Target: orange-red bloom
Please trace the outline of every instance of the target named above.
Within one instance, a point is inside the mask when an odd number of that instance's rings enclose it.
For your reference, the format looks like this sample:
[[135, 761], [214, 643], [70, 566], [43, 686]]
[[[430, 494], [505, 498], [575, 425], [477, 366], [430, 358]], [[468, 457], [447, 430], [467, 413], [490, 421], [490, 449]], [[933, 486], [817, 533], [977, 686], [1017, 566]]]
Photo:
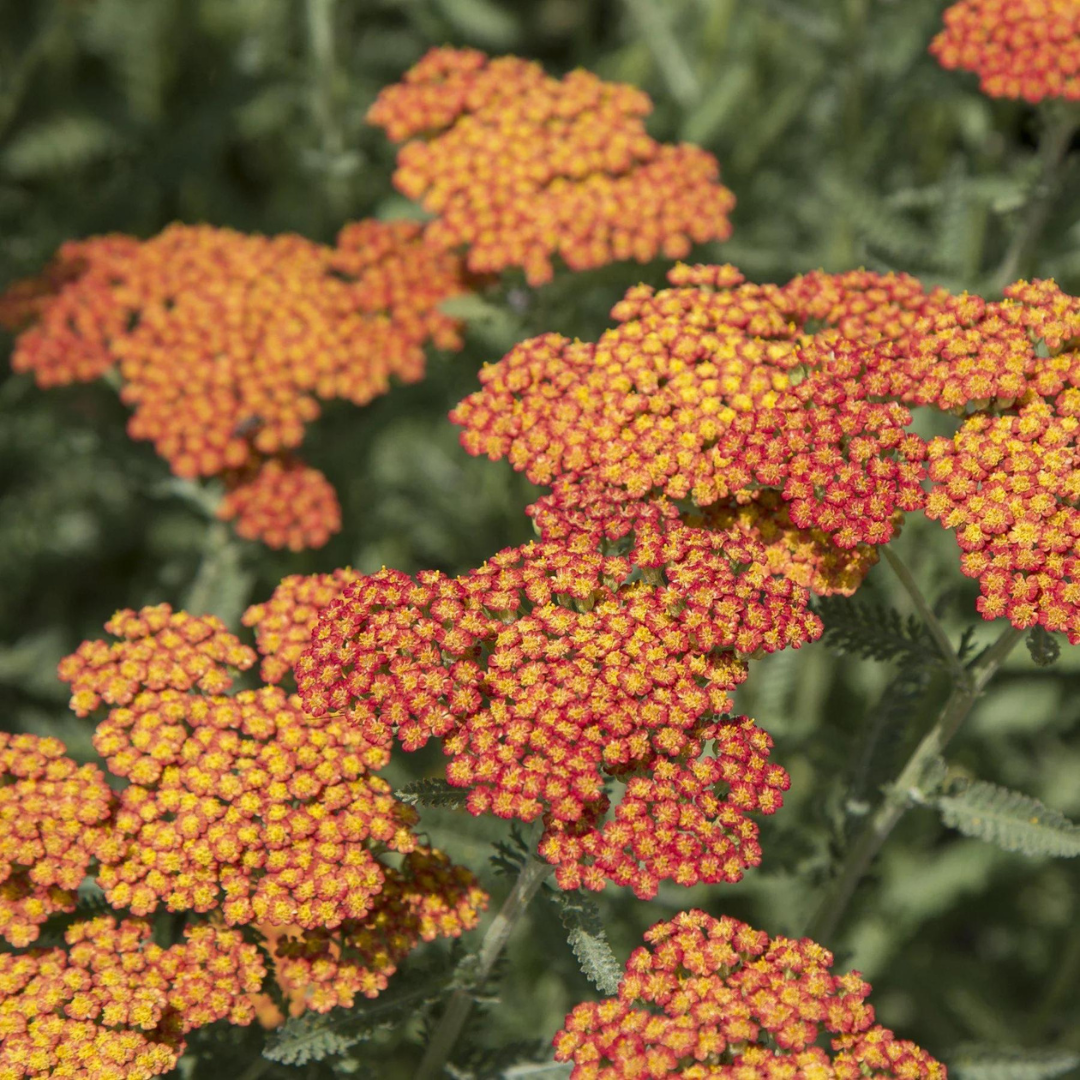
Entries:
[[113, 797], [101, 771], [92, 764], [79, 766], [64, 754], [64, 745], [54, 738], [0, 732], [0, 937], [20, 948], [38, 939], [39, 925], [56, 912], [69, 912], [75, 909], [75, 892], [90, 868], [112, 810]]
[[1048, 98], [1080, 99], [1080, 9], [1074, 0], [960, 0], [944, 12], [945, 28], [934, 38], [929, 50], [945, 68], [965, 70], [979, 75], [982, 92], [992, 97], [1022, 98], [1033, 104]]
[[64, 1077], [73, 1080], [144, 1080], [171, 1071], [184, 1051], [186, 1033], [219, 1020], [246, 1026], [255, 1017], [250, 995], [260, 987], [266, 970], [256, 945], [244, 943], [238, 932], [206, 925], [185, 929], [183, 941], [165, 950], [151, 941], [151, 927], [142, 921], [104, 917], [72, 925], [65, 934], [67, 948], [36, 949], [22, 954], [0, 953], [0, 1074], [6, 1078]]
[[[744, 813], [776, 810], [788, 781], [782, 769], [765, 765], [770, 742], [756, 727], [716, 719], [731, 706], [727, 692], [745, 678], [747, 655], [797, 645], [821, 632], [816, 618], [806, 610], [807, 593], [786, 579], [771, 577], [753, 540], [675, 526], [641, 533], [628, 557], [600, 555], [594, 536], [581, 534], [574, 542], [535, 544], [502, 552], [481, 568], [454, 580], [430, 571], [414, 579], [388, 570], [348, 585], [322, 614], [295, 672], [304, 705], [316, 715], [345, 711], [373, 744], [418, 749], [434, 736], [443, 740], [449, 783], [469, 789], [469, 810], [529, 821], [543, 814], [547, 829], [540, 849], [567, 887], [601, 888], [607, 879], [631, 885], [648, 897], [661, 879], [735, 880], [760, 858], [756, 826]], [[600, 824], [609, 805], [604, 778], [621, 777], [631, 785], [612, 822]], [[680, 816], [676, 790], [698, 808]], [[710, 742], [716, 749], [698, 761]]]
[[734, 197], [719, 181], [714, 157], [694, 145], [661, 145], [646, 134], [642, 118], [652, 110], [648, 96], [634, 87], [606, 82], [581, 69], [560, 80], [546, 75], [538, 64], [511, 56], [490, 59], [478, 51], [435, 48], [406, 73], [402, 82], [383, 89], [367, 116], [396, 142], [410, 140], [400, 149], [394, 183], [436, 216], [426, 229], [425, 239], [443, 248], [465, 250], [468, 269], [484, 274], [522, 266], [531, 285], [550, 280], [554, 255], [575, 270], [591, 269], [619, 259], [684, 258], [693, 243], [728, 238]]
[[234, 521], [237, 534], [245, 539], [259, 540], [274, 549], [287, 548], [294, 552], [323, 546], [341, 527], [341, 511], [336, 491], [322, 472], [297, 460], [276, 457], [254, 462], [252, 468], [229, 475], [227, 491], [216, 510], [217, 517], [226, 521]]
[[[554, 1039], [556, 1060], [573, 1062], [572, 1080], [664, 1080], [678, 1076], [687, 1080], [784, 1080], [804, 1076], [830, 1080], [861, 1080], [866, 1077], [894, 1080], [945, 1080], [946, 1068], [919, 1047], [874, 1024], [873, 1008], [864, 1002], [871, 988], [856, 972], [838, 976], [831, 974], [832, 954], [809, 939], [774, 938], [727, 916], [717, 919], [695, 909], [653, 926], [645, 935], [646, 945], [633, 951], [615, 998], [577, 1004]], [[819, 1043], [830, 1034], [831, 1053]]]

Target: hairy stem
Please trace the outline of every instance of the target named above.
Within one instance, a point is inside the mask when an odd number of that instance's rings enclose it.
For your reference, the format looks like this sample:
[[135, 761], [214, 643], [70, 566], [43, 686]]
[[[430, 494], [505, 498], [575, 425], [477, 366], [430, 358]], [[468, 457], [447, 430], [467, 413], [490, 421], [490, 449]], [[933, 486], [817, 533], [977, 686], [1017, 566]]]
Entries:
[[1009, 625], [986, 652], [965, 673], [965, 678], [955, 684], [935, 724], [919, 743], [859, 837], [849, 850], [837, 876], [807, 925], [805, 933], [816, 940], [828, 940], [836, 930], [857, 888], [872, 862], [905, 812], [912, 804], [930, 762], [941, 755], [1004, 660], [1025, 634]]
[[701, 94], [701, 86], [681, 45], [672, 30], [662, 5], [655, 4], [655, 0], [626, 0], [626, 5], [637, 24], [652, 54], [658, 68], [672, 95], [681, 106], [688, 108], [697, 103]]
[[230, 526], [223, 522], [215, 520], [208, 524], [201, 558], [195, 575], [184, 597], [183, 609], [195, 615], [212, 614], [218, 616], [228, 627], [235, 628], [246, 603], [252, 575], [242, 567], [242, 549]]
[[943, 627], [923, 594], [910, 570], [898, 554], [887, 545], [881, 548], [884, 557], [911, 598], [915, 606], [925, 623], [954, 679], [958, 683], [966, 682], [969, 674], [960, 661]]
[[1072, 138], [1077, 129], [1080, 118], [1076, 110], [1067, 105], [1059, 111], [1050, 115], [1039, 143], [1039, 175], [1034, 187], [1023, 218], [1012, 239], [1001, 263], [993, 275], [992, 289], [999, 292], [1023, 273], [1030, 254], [1041, 236], [1061, 185], [1065, 163]]
[[[476, 985], [481, 985], [488, 977], [514, 929], [530, 902], [552, 870], [552, 866], [531, 855], [522, 867], [521, 871], [503, 905], [488, 928], [479, 951], [476, 972]], [[415, 1080], [435, 1080], [443, 1071], [468, 1016], [473, 1000], [470, 991], [462, 989], [453, 994], [431, 1039], [415, 1076]]]

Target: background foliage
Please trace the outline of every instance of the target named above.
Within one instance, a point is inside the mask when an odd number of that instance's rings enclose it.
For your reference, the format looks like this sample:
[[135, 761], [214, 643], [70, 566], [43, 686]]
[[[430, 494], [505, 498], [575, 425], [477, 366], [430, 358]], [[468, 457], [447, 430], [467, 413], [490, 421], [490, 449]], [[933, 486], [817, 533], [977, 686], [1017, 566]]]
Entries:
[[[0, 6], [0, 285], [38, 270], [63, 239], [116, 230], [147, 237], [174, 219], [330, 239], [344, 220], [415, 213], [391, 188], [392, 146], [362, 119], [375, 94], [434, 44], [464, 44], [536, 57], [557, 73], [578, 65], [644, 87], [656, 100], [653, 135], [695, 141], [715, 153], [738, 200], [732, 241], [699, 251], [699, 258], [737, 263], [752, 279], [781, 281], [812, 267], [902, 269], [954, 289], [990, 287], [1016, 216], [1036, 181], [1034, 109], [981, 97], [973, 78], [943, 72], [925, 52], [944, 4], [929, 0], [433, 0], [44, 0]], [[1080, 862], [1025, 858], [946, 829], [929, 808], [906, 817], [830, 945], [874, 982], [879, 1019], [957, 1066], [962, 1080], [1037, 1080], [1080, 1059]], [[62, 736], [77, 756], [91, 757], [88, 725], [69, 717], [54, 663], [120, 607], [183, 598], [210, 537], [204, 511], [171, 482], [164, 462], [124, 436], [124, 409], [103, 383], [41, 393], [23, 376], [0, 380], [0, 706], [4, 728]], [[433, 357], [428, 379], [359, 409], [333, 404], [308, 436], [306, 457], [328, 474], [342, 496], [345, 530], [323, 550], [294, 557], [248, 545], [217, 606], [227, 613], [266, 596], [283, 574], [341, 567], [462, 570], [528, 535], [529, 486], [506, 466], [467, 458], [444, 414], [473, 387], [479, 365], [539, 329], [596, 335], [621, 290], [640, 280], [661, 281], [665, 266], [621, 265], [531, 291], [511, 279], [465, 307], [470, 339], [463, 354]], [[857, 602], [829, 605], [830, 642], [763, 660], [736, 702], [773, 734], [794, 782], [785, 811], [765, 824], [765, 865], [736, 887], [687, 891], [668, 885], [647, 905], [612, 887], [600, 898], [600, 919], [621, 961], [648, 924], [694, 904], [785, 933], [805, 922], [834, 855], [927, 725], [946, 688], [943, 675], [927, 672], [917, 629], [875, 661], [859, 655], [866, 628], [883, 625], [872, 604], [910, 611], [880, 566]], [[1018, 649], [951, 753], [955, 774], [1019, 789], [1075, 818], [1080, 814], [1080, 659], [1067, 646], [1055, 667], [1041, 668]], [[541, 903], [506, 960], [500, 1007], [474, 1019], [473, 1051], [458, 1058], [463, 1075], [491, 1075], [546, 1048], [519, 1045], [503, 1056], [481, 1050], [551, 1035], [572, 1003], [592, 993], [565, 939], [566, 911]], [[959, 576], [953, 539], [913, 519], [898, 546], [956, 637], [974, 621], [974, 585]], [[400, 1025], [327, 1060], [296, 1067], [263, 1062], [267, 1076], [407, 1075], [417, 1052]], [[1067, 175], [1040, 248], [1024, 271], [1080, 289], [1080, 184]], [[497, 897], [505, 889], [486, 864], [500, 824], [431, 808], [423, 820], [432, 839], [484, 874]], [[254, 1054], [262, 1034], [231, 1029], [195, 1041], [186, 1076], [229, 1076]], [[1057, 1058], [1041, 1073], [986, 1048], [1051, 1046]], [[391, 778], [400, 784], [437, 771], [436, 756], [412, 755]]]

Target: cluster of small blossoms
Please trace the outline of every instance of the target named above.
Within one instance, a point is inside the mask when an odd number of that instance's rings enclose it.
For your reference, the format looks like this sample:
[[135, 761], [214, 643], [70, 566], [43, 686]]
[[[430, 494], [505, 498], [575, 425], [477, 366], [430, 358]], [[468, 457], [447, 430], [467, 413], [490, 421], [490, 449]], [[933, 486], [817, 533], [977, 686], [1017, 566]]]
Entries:
[[[792, 369], [805, 363], [806, 339], [791, 318], [796, 307], [808, 306], [804, 278], [789, 301], [780, 288], [746, 285], [730, 267], [679, 267], [672, 276], [677, 286], [657, 293], [646, 287], [633, 288], [613, 313], [622, 324], [605, 332], [595, 344], [572, 342], [552, 333], [524, 342], [481, 372], [482, 390], [465, 399], [452, 413], [468, 452], [506, 458], [535, 483], [548, 484], [563, 476], [591, 475], [633, 500], [663, 495], [704, 507], [747, 503], [769, 489], [780, 492], [794, 527], [826, 533], [832, 545], [847, 549], [886, 542], [892, 537], [897, 513], [921, 507], [924, 443], [907, 429], [911, 415], [899, 402], [869, 400], [863, 355], [830, 349], [827, 362], [800, 380]], [[882, 286], [876, 299], [862, 275], [850, 289], [866, 304], [891, 305], [889, 319], [872, 323], [866, 309], [848, 317], [867, 326], [867, 335], [878, 338], [909, 297]], [[836, 318], [845, 318], [844, 307], [833, 302]]]
[[[556, 867], [560, 886], [600, 889], [607, 880], [632, 885], [643, 898], [654, 895], [660, 880], [731, 881], [760, 860], [756, 823], [746, 813], [776, 811], [789, 781], [781, 768], [768, 762], [770, 739], [744, 718], [720, 718], [731, 707], [728, 692], [745, 678], [748, 655], [798, 645], [817, 636], [821, 626], [807, 608], [808, 593], [785, 578], [769, 576], [761, 549], [749, 538], [678, 527], [636, 530], [631, 556], [600, 555], [595, 534], [503, 551], [479, 569], [454, 580], [429, 571], [414, 578], [389, 570], [348, 584], [319, 616], [310, 648], [294, 666], [303, 705], [315, 715], [344, 712], [373, 745], [419, 749], [432, 737], [442, 740], [449, 784], [468, 789], [469, 810], [527, 821], [544, 816], [540, 853]], [[626, 794], [608, 821], [607, 783], [614, 778], [626, 782]]]
[[696, 146], [659, 144], [647, 134], [642, 119], [652, 110], [648, 96], [634, 87], [606, 82], [580, 69], [559, 80], [546, 75], [538, 64], [511, 56], [490, 59], [478, 51], [436, 47], [404, 75], [403, 82], [384, 88], [367, 116], [396, 142], [408, 140], [399, 152], [394, 181], [398, 189], [436, 215], [424, 234], [429, 242], [449, 250], [464, 249], [468, 269], [484, 274], [521, 266], [532, 285], [551, 279], [555, 255], [573, 270], [589, 269], [623, 259], [684, 258], [693, 243], [728, 238], [734, 196], [719, 183], [716, 159]]
[[[134, 409], [127, 428], [132, 438], [150, 441], [178, 477], [216, 476], [298, 447], [322, 400], [342, 398], [360, 406], [388, 390], [392, 376], [408, 383], [423, 377], [425, 342], [459, 348], [457, 325], [436, 306], [465, 288], [458, 258], [427, 243], [418, 223], [364, 221], [344, 228], [334, 248], [293, 235], [265, 237], [205, 226], [173, 225], [146, 242], [110, 235], [66, 246], [42, 282], [18, 284], [0, 311], [14, 326], [33, 320], [17, 340], [12, 360], [15, 371], [31, 371], [42, 387], [97, 378], [119, 365], [122, 400]], [[319, 546], [340, 526], [336, 499], [320, 472], [270, 463], [261, 483], [251, 484], [224, 509], [229, 517], [239, 516], [241, 533], [284, 546]], [[298, 492], [309, 505], [283, 523], [279, 501]]]
[[65, 933], [66, 947], [0, 954], [0, 1075], [7, 1080], [56, 1076], [71, 1080], [143, 1080], [172, 1071], [181, 1056], [188, 1032], [220, 1020], [246, 1026], [255, 1017], [250, 995], [261, 987], [266, 969], [257, 946], [243, 942], [240, 932], [207, 925], [185, 929], [183, 941], [167, 949], [152, 943], [150, 925], [137, 919], [119, 922], [108, 916], [73, 924]]
[[[807, 1075], [823, 1080], [945, 1080], [946, 1068], [919, 1047], [875, 1023], [873, 1008], [865, 1000], [871, 988], [856, 972], [832, 975], [833, 955], [809, 939], [773, 938], [729, 917], [717, 919], [693, 909], [652, 927], [628, 961], [616, 997], [577, 1005], [554, 1040], [556, 1061], [573, 1062], [571, 1080], [661, 1080], [678, 1076], [690, 1080], [786, 1080]], [[830, 1034], [831, 1053], [821, 1043]]]
[[258, 540], [273, 549], [287, 548], [294, 552], [323, 546], [341, 527], [341, 508], [335, 489], [322, 472], [295, 459], [273, 457], [254, 461], [251, 468], [228, 474], [226, 492], [216, 510], [216, 516], [223, 521], [235, 521], [235, 530], [243, 539]]
[[[264, 928], [276, 980], [294, 1016], [307, 1010], [325, 1012], [335, 1007], [352, 1007], [357, 995], [374, 998], [386, 988], [400, 961], [422, 941], [453, 937], [474, 928], [488, 899], [470, 872], [451, 863], [441, 852], [419, 846], [405, 856], [400, 869], [386, 868], [384, 885], [367, 917], [344, 922], [334, 930], [289, 928], [284, 931]], [[285, 1019], [277, 1008], [268, 1008], [264, 1022], [271, 1027]]]
[[934, 39], [929, 49], [943, 67], [977, 73], [983, 93], [993, 97], [1024, 99], [1032, 104], [1048, 99], [1080, 100], [1080, 7], [1072, 0], [960, 0], [944, 12], [945, 28]]
[[980, 412], [968, 419], [952, 439], [936, 438], [930, 445], [929, 473], [933, 486], [927, 501], [927, 515], [956, 532], [963, 572], [980, 582], [979, 610], [987, 620], [1005, 616], [1019, 629], [1039, 624], [1048, 630], [1066, 632], [1071, 643], [1080, 643], [1080, 445], [1080, 390], [1068, 389], [1053, 403], [1037, 398], [1012, 413], [1000, 416]]
[[0, 731], [0, 937], [17, 947], [24, 947], [39, 937], [39, 926], [55, 913], [74, 911], [77, 888], [87, 874], [112, 811], [113, 797], [102, 773], [92, 764], [79, 766], [64, 754], [64, 746], [59, 740], [27, 734], [13, 735]]
[[290, 673], [310, 642], [311, 635], [320, 615], [346, 586], [360, 579], [361, 575], [350, 569], [340, 569], [327, 574], [291, 575], [283, 579], [267, 601], [250, 606], [242, 616], [243, 624], [255, 629], [257, 651], [263, 656], [260, 669], [261, 678], [268, 684], [280, 684]]

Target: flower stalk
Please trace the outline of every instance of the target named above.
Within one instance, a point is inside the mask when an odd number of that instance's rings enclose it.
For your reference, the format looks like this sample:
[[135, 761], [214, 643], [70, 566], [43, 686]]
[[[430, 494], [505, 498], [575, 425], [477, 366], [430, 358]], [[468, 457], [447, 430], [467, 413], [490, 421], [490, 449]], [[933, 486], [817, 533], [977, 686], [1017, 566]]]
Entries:
[[[477, 958], [476, 985], [481, 985], [485, 982], [529, 904], [551, 872], [553, 867], [531, 854], [523, 865], [521, 871], [503, 905], [490, 924], [485, 935]], [[459, 989], [452, 996], [427, 1047], [425, 1054], [415, 1075], [415, 1080], [432, 1080], [441, 1075], [467, 1019], [473, 1002], [473, 996], [468, 989]]]

